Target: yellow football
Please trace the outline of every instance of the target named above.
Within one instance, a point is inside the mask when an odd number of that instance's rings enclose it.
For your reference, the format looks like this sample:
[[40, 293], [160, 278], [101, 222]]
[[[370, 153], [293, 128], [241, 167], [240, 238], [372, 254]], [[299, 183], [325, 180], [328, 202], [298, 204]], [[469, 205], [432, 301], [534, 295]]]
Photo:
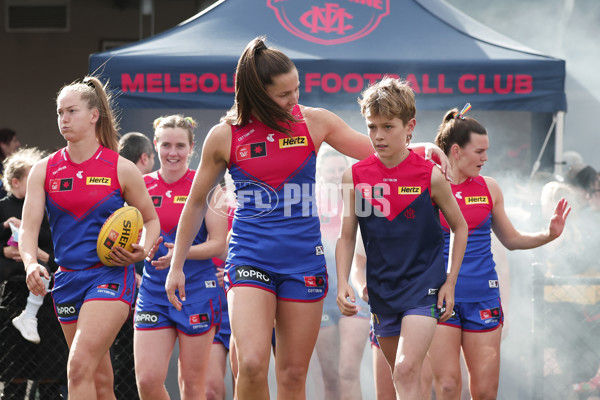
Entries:
[[124, 206], [114, 212], [111, 216], [107, 218], [100, 231], [97, 242], [97, 253], [100, 260], [105, 266], [116, 266], [110, 256], [110, 252], [115, 245], [122, 247], [129, 251], [133, 250], [132, 243], [138, 243], [142, 235], [143, 223], [143, 219], [141, 214], [137, 208], [130, 206]]

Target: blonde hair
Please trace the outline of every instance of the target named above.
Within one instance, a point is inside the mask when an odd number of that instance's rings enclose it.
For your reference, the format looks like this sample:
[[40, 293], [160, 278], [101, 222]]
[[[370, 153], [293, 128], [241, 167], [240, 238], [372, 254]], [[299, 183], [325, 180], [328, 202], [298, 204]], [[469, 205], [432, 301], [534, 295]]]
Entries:
[[17, 150], [4, 160], [3, 164], [4, 168], [4, 174], [2, 178], [2, 183], [7, 193], [12, 194], [12, 182], [13, 178], [19, 180], [23, 179], [28, 173], [32, 166], [44, 157], [46, 153], [34, 147], [32, 148], [22, 148]]
[[81, 82], [76, 81], [68, 85], [63, 86], [58, 93], [58, 98], [64, 91], [72, 91], [80, 94], [81, 99], [87, 102], [89, 109], [97, 109], [99, 113], [99, 118], [96, 123], [95, 130], [96, 137], [101, 145], [114, 151], [118, 151], [118, 122], [112, 109], [111, 104], [111, 97], [106, 90], [106, 86], [102, 84], [98, 78], [91, 76], [86, 76]]
[[416, 116], [416, 106], [414, 92], [408, 83], [403, 80], [387, 76], [370, 86], [362, 92], [362, 96], [358, 100], [361, 110], [362, 116], [380, 116], [392, 119], [398, 118], [406, 124]]
[[184, 129], [187, 133], [190, 146], [194, 143], [194, 130], [197, 125], [196, 121], [191, 117], [186, 117], [180, 114], [174, 114], [176, 115], [163, 116], [158, 118], [154, 120], [153, 125], [155, 131], [154, 135], [154, 139], [158, 142], [160, 141], [161, 134], [160, 130], [163, 128], [179, 128]]

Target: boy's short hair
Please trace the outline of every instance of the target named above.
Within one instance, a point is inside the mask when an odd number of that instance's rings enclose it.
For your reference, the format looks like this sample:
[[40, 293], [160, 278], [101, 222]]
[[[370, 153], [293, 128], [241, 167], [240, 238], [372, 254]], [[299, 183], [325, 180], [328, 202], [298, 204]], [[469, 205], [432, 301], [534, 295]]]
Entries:
[[363, 91], [361, 97], [357, 100], [361, 108], [361, 112], [364, 117], [371, 116], [382, 116], [388, 118], [400, 118], [405, 125], [416, 116], [416, 108], [414, 92], [407, 81], [400, 79], [387, 76], [381, 80], [373, 84]]
[[13, 178], [20, 180], [24, 177], [33, 166], [45, 156], [44, 152], [34, 147], [30, 148], [20, 148], [3, 161], [4, 171], [2, 179], [2, 183], [6, 192], [10, 194], [12, 193], [12, 187], [11, 182]]
[[152, 155], [153, 153], [153, 145], [151, 140], [145, 135], [139, 132], [129, 132], [119, 139], [119, 146], [118, 151], [120, 155], [136, 164], [143, 154]]

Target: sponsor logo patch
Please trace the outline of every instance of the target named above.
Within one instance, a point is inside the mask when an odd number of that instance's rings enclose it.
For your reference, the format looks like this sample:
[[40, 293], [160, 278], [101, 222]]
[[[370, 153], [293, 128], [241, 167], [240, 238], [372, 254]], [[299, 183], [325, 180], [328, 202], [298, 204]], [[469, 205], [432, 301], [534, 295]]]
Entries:
[[322, 245], [320, 245], [315, 247], [316, 254], [317, 256], [322, 255], [324, 255], [324, 249]]
[[209, 318], [207, 313], [203, 313], [199, 314], [189, 315], [189, 321], [190, 325], [203, 324], [207, 323], [209, 322]]
[[499, 288], [499, 281], [497, 280], [489, 280], [489, 288]]
[[270, 276], [266, 273], [256, 268], [249, 266], [241, 266], [236, 268], [236, 281], [243, 280], [251, 280], [261, 282], [269, 285], [271, 284], [271, 280]]
[[475, 204], [489, 204], [489, 201], [487, 196], [469, 196], [465, 197], [465, 203], [466, 205]]
[[483, 321], [484, 320], [495, 318], [498, 318], [500, 315], [500, 309], [498, 308], [492, 308], [494, 309], [490, 309], [480, 310], [480, 317]]
[[119, 233], [116, 231], [111, 229], [110, 233], [108, 235], [104, 241], [103, 244], [106, 248], [111, 249], [119, 238]]
[[304, 280], [306, 288], [307, 287], [324, 287], [325, 285], [325, 281], [324, 277], [320, 276], [304, 276]]
[[306, 136], [297, 136], [299, 137], [285, 138], [279, 139], [279, 149], [294, 147], [308, 146], [308, 142]]
[[205, 281], [205, 287], [208, 288], [216, 288], [216, 281], [214, 280], [207, 280], [209, 281]]
[[137, 312], [135, 318], [135, 323], [140, 324], [155, 324], [159, 322], [159, 314], [156, 312]]
[[63, 179], [52, 179], [50, 182], [50, 191], [52, 192], [67, 191], [71, 191], [73, 188], [73, 178], [65, 178]]
[[429, 290], [428, 288], [428, 295], [433, 295], [437, 294], [438, 290], [439, 289], [434, 288], [430, 288]]
[[402, 186], [398, 187], [398, 194], [404, 195], [405, 194], [421, 194], [421, 190], [422, 188], [420, 186], [416, 187], [415, 187]]
[[177, 204], [181, 204], [186, 202], [188, 196], [187, 195], [183, 196], [184, 195], [179, 195], [174, 197], [173, 203]]
[[110, 290], [114, 292], [118, 292], [120, 285], [121, 284], [115, 283], [109, 283], [107, 284], [102, 284], [97, 286], [98, 289], [105, 289]]
[[57, 304], [56, 307], [56, 312], [59, 317], [63, 317], [63, 318], [75, 316], [78, 314], [75, 303], [66, 303], [62, 304]]
[[87, 177], [86, 180], [86, 185], [103, 185], [110, 186], [111, 182], [111, 178], [103, 177]]

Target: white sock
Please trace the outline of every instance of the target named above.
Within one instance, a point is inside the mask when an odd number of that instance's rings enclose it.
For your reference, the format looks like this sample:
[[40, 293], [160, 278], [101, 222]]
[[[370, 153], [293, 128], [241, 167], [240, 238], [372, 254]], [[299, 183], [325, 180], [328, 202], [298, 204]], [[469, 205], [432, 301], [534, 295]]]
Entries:
[[[35, 295], [30, 292], [27, 299], [27, 304], [25, 308], [25, 315], [29, 318], [36, 318], [38, 312], [43, 302], [45, 296], [41, 296]], [[42, 276], [41, 278], [43, 281], [47, 292], [48, 290], [50, 281]]]

